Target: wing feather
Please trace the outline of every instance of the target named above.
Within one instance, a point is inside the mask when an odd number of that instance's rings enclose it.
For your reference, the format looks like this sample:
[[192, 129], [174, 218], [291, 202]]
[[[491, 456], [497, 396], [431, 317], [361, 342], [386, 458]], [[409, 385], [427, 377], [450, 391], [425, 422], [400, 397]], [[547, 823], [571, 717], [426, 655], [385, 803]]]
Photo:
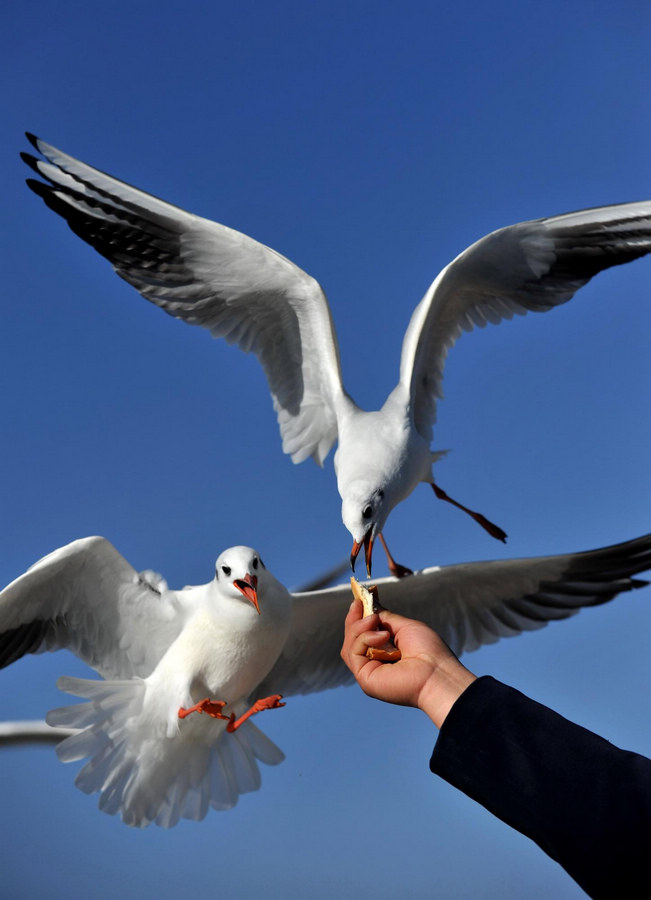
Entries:
[[116, 272], [147, 299], [178, 319], [206, 328], [215, 336], [257, 355], [268, 380], [285, 450], [298, 463], [311, 455], [321, 465], [337, 436], [335, 404], [342, 392], [338, 346], [327, 301], [319, 283], [279, 253], [237, 231], [192, 214], [126, 184], [79, 161], [35, 137], [27, 135], [46, 161], [22, 153], [22, 159], [48, 183], [29, 178], [28, 185], [49, 207], [64, 218], [72, 230], [111, 262]]
[[436, 400], [442, 398], [443, 371], [448, 352], [462, 332], [531, 311], [544, 312], [566, 302], [597, 273], [609, 267], [629, 262], [651, 251], [651, 201], [602, 207], [516, 224], [491, 233], [469, 247], [440, 273], [413, 314], [403, 341], [400, 382], [411, 398], [414, 421], [421, 435], [429, 440], [436, 417]]
[[175, 593], [166, 589], [164, 581], [151, 573], [138, 574], [109, 542], [101, 537], [89, 537], [77, 540], [48, 554], [0, 592], [0, 667], [6, 666], [27, 653], [68, 648], [105, 677], [114, 678], [147, 677], [182, 627]]
[[[606, 603], [620, 593], [643, 586], [648, 582], [632, 577], [651, 567], [651, 535], [597, 550], [564, 555], [471, 563], [424, 569], [405, 579], [387, 578], [377, 580], [380, 602], [393, 612], [423, 621], [438, 633], [458, 656], [486, 644], [545, 626], [548, 622], [573, 616], [582, 608]], [[339, 657], [343, 636], [343, 622], [351, 600], [349, 584], [313, 592], [294, 594], [294, 607], [290, 634], [280, 658], [260, 688], [260, 696], [277, 692], [286, 695], [309, 693], [353, 682], [353, 678]]]

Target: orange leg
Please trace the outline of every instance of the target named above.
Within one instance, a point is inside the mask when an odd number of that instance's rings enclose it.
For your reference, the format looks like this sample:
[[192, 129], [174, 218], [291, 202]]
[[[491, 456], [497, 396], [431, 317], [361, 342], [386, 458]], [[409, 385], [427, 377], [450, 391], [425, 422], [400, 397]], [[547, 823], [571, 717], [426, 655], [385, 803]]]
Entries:
[[407, 576], [413, 574], [412, 570], [399, 564], [397, 564], [390, 553], [382, 533], [380, 533], [379, 538], [385, 551], [388, 561], [388, 566], [391, 573], [398, 578]]
[[212, 701], [208, 697], [189, 708], [180, 707], [178, 713], [178, 718], [183, 719], [194, 712], [205, 713], [214, 718], [222, 719], [230, 721], [231, 717], [227, 716], [222, 713], [223, 708], [226, 704], [226, 701]]
[[236, 720], [234, 714], [231, 714], [229, 723], [226, 727], [227, 731], [232, 733], [237, 729], [251, 716], [261, 711], [282, 707], [287, 704], [280, 702], [283, 696], [278, 694], [256, 700], [251, 708]]
[[468, 514], [492, 536], [497, 539], [506, 542], [506, 533], [500, 528], [492, 523], [481, 514], [470, 510], [466, 507], [449, 497], [445, 491], [432, 482], [431, 484], [437, 498], [444, 500], [450, 503]]

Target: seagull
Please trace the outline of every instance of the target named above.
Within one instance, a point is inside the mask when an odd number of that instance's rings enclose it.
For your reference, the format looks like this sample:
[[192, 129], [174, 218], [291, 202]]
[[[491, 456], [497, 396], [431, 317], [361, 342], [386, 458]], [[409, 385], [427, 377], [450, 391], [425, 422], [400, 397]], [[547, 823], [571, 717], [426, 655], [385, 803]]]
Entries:
[[[181, 818], [203, 820], [210, 807], [223, 811], [235, 805], [240, 794], [258, 789], [262, 781], [257, 761], [274, 766], [284, 759], [282, 751], [250, 720], [255, 713], [283, 707], [282, 697], [315, 692], [352, 683], [353, 677], [340, 658], [344, 618], [352, 600], [349, 584], [314, 591], [290, 593], [268, 572], [256, 550], [241, 546], [227, 549], [217, 558], [212, 582], [172, 591], [162, 576], [150, 570], [138, 573], [104, 537], [81, 538], [45, 556], [0, 592], [0, 669], [28, 653], [67, 648], [102, 675], [102, 680], [61, 677], [58, 688], [87, 701], [51, 711], [46, 720], [66, 736], [56, 749], [62, 762], [88, 759], [75, 781], [85, 793], [100, 793], [99, 808], [133, 826], [173, 826]], [[651, 567], [651, 534], [617, 545], [582, 553], [426, 568], [407, 579], [392, 576], [376, 581], [383, 605], [403, 615], [420, 619], [435, 629], [457, 655], [576, 614], [583, 607], [598, 605], [648, 582], [632, 577]], [[25, 738], [25, 725], [8, 729], [8, 739]]]
[[410, 574], [410, 570], [394, 561], [382, 534], [390, 511], [422, 482], [430, 484], [436, 495], [468, 513], [492, 536], [505, 542], [506, 533], [481, 514], [452, 499], [434, 480], [433, 465], [443, 454], [430, 449], [447, 352], [463, 331], [531, 311], [543, 312], [566, 302], [597, 273], [611, 266], [629, 262], [651, 251], [651, 201], [606, 206], [520, 223], [494, 231], [467, 248], [440, 272], [413, 313], [402, 343], [399, 380], [380, 410], [362, 411], [343, 387], [337, 339], [326, 296], [317, 281], [283, 256], [246, 235], [172, 205], [89, 166], [30, 134], [26, 135], [42, 158], [23, 152], [22, 158], [44, 181], [28, 179], [28, 186], [69, 223], [71, 229], [111, 262], [117, 274], [170, 315], [196, 325], [257, 356], [266, 374], [285, 452], [297, 464], [311, 456], [320, 466], [336, 440], [338, 445], [334, 460], [344, 524], [354, 539], [350, 559], [353, 569], [362, 545], [369, 578], [374, 540], [381, 540], [393, 575]]
[[126, 824], [173, 826], [179, 817], [204, 818], [210, 801], [217, 808], [227, 808], [235, 804], [238, 794], [260, 787], [256, 758], [273, 765], [282, 761], [284, 755], [255, 726], [242, 727], [254, 713], [283, 706], [280, 696], [255, 697], [251, 704], [246, 702], [276, 662], [289, 634], [292, 603], [289, 592], [268, 572], [257, 552], [243, 545], [230, 548], [218, 556], [212, 582], [171, 591], [162, 576], [149, 570], [138, 574], [108, 541], [97, 536], [78, 540], [44, 557], [1, 593], [0, 665], [7, 665], [25, 653], [66, 647], [95, 669], [105, 680], [59, 679], [60, 689], [85, 698], [90, 702], [50, 713], [50, 724], [83, 730], [61, 743], [58, 753], [63, 761], [92, 757], [77, 779], [78, 787], [87, 792], [101, 791], [100, 807], [111, 813], [119, 809]]

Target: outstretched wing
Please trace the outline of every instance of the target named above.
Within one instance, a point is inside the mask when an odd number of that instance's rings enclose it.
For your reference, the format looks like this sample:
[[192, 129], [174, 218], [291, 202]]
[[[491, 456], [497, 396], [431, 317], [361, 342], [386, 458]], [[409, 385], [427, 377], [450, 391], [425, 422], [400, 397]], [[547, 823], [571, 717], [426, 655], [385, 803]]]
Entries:
[[597, 273], [611, 266], [629, 262], [651, 251], [651, 201], [602, 207], [516, 224], [491, 233], [469, 247], [440, 273], [412, 315], [402, 346], [400, 382], [411, 398], [416, 427], [425, 438], [431, 439], [431, 428], [436, 418], [436, 399], [442, 397], [443, 370], [448, 351], [463, 332], [531, 311], [543, 312], [566, 302]]
[[162, 580], [157, 588], [151, 573], [138, 574], [110, 543], [102, 537], [87, 537], [73, 542], [45, 556], [0, 592], [0, 667], [6, 666], [28, 653], [68, 648], [105, 677], [126, 678], [149, 675], [165, 651], [180, 631], [182, 620], [176, 594], [165, 589]]
[[216, 337], [221, 337], [258, 357], [267, 377], [282, 436], [284, 450], [297, 464], [311, 455], [321, 465], [337, 436], [334, 402], [342, 390], [338, 348], [327, 300], [318, 283], [286, 258], [243, 234], [185, 211], [126, 184], [79, 161], [30, 134], [29, 139], [47, 161], [22, 153], [23, 160], [49, 183], [29, 179], [27, 183], [49, 207], [66, 219], [71, 229], [111, 262], [116, 272], [147, 299], [181, 320], [207, 328]]
[[[440, 635], [457, 655], [474, 650], [482, 645], [542, 627], [552, 620], [568, 618], [584, 607], [605, 603], [620, 593], [647, 584], [632, 576], [651, 567], [651, 534], [640, 538], [602, 549], [574, 554], [474, 563], [428, 568], [402, 579], [388, 578], [376, 580], [382, 605], [396, 613], [425, 622]], [[351, 600], [351, 590], [347, 584], [330, 589], [295, 595], [291, 631], [282, 655], [259, 690], [260, 696], [276, 692], [288, 695], [314, 692], [352, 682], [353, 678], [339, 657], [343, 636], [343, 622]]]

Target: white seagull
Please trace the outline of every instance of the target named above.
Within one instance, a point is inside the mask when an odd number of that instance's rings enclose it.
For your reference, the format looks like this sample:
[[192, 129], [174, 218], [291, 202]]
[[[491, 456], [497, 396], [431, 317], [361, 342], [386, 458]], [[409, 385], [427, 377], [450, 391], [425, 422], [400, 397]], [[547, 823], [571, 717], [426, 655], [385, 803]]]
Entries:
[[493, 536], [504, 541], [506, 533], [482, 516], [451, 499], [434, 481], [432, 467], [439, 455], [430, 449], [447, 352], [463, 331], [531, 311], [546, 311], [567, 301], [600, 270], [635, 259], [651, 251], [651, 201], [612, 205], [517, 224], [492, 232], [466, 249], [438, 275], [414, 311], [403, 340], [399, 381], [379, 411], [365, 412], [358, 407], [343, 387], [337, 340], [326, 297], [318, 282], [283, 256], [242, 233], [180, 209], [97, 170], [29, 134], [29, 139], [45, 160], [23, 153], [22, 159], [49, 183], [29, 179], [27, 183], [52, 209], [66, 219], [72, 230], [111, 262], [116, 272], [149, 300], [173, 316], [202, 327], [258, 356], [267, 377], [285, 450], [297, 464], [311, 455], [320, 466], [336, 439], [338, 446], [334, 461], [344, 524], [353, 537], [351, 565], [364, 545], [367, 570], [370, 578], [373, 541], [380, 538], [394, 575], [410, 572], [392, 560], [382, 534], [388, 514], [422, 482], [431, 484], [437, 496], [468, 512]]
[[[50, 553], [0, 592], [0, 668], [30, 652], [67, 648], [95, 669], [105, 680], [59, 678], [58, 687], [88, 701], [50, 712], [48, 723], [76, 731], [57, 746], [61, 761], [88, 759], [75, 782], [86, 793], [100, 792], [99, 808], [135, 826], [173, 826], [180, 817], [201, 820], [211, 806], [217, 810], [233, 807], [241, 793], [258, 789], [261, 781], [256, 759], [271, 765], [281, 762], [284, 754], [250, 721], [251, 714], [284, 705], [280, 696], [310, 693], [353, 682], [352, 675], [340, 659], [344, 617], [352, 599], [349, 585], [292, 595], [267, 571], [255, 549], [240, 546], [224, 551], [216, 561], [214, 578], [209, 584], [172, 591], [154, 571], [136, 572], [106, 539], [88, 536]], [[457, 654], [567, 617], [646, 583], [632, 576], [651, 567], [651, 535], [617, 545], [584, 553], [426, 568], [409, 579], [385, 578], [377, 582], [383, 606], [432, 625]]]

